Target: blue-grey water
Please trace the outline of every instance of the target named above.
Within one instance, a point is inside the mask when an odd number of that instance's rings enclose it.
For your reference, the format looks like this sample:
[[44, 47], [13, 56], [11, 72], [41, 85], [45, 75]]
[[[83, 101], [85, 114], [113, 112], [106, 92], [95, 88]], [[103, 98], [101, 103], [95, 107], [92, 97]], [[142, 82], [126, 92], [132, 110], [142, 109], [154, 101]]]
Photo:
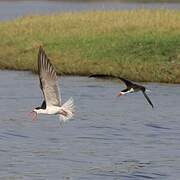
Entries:
[[28, 113], [32, 108], [41, 104], [42, 96], [39, 86], [38, 76], [27, 72], [5, 71], [0, 71], [0, 159], [0, 179], [5, 180], [64, 180], [136, 180], [154, 179], [161, 180], [178, 180], [180, 176], [180, 121], [179, 117], [180, 113], [180, 85], [148, 83], [149, 84], [143, 84], [153, 91], [148, 94], [155, 106], [153, 110], [141, 93], [136, 93], [122, 97], [117, 98], [116, 95], [120, 90], [124, 88], [123, 84], [117, 81], [96, 79], [84, 77], [61, 77], [60, 82], [60, 86], [62, 94], [62, 100], [66, 101], [71, 95], [74, 99], [76, 107], [76, 113], [74, 119], [65, 124], [63, 128], [61, 126], [57, 116], [40, 115], [37, 122], [32, 122], [31, 118]]
[[92, 0], [94, 1], [88, 0], [58, 0], [60, 1], [54, 0], [22, 0], [0, 0], [0, 20], [3, 20], [12, 19], [19, 16], [33, 14], [52, 13], [56, 12], [73, 11], [77, 11], [98, 10], [127, 10], [141, 8], [153, 8], [153, 9], [157, 8], [176, 9], [180, 9], [180, 3], [168, 0], [165, 2], [156, 2], [156, 0], [153, 1], [155, 2], [149, 2], [149, 3], [141, 1], [141, 2], [135, 0], [132, 2], [121, 1], [115, 0], [114, 1], [108, 0], [105, 1], [101, 0]]

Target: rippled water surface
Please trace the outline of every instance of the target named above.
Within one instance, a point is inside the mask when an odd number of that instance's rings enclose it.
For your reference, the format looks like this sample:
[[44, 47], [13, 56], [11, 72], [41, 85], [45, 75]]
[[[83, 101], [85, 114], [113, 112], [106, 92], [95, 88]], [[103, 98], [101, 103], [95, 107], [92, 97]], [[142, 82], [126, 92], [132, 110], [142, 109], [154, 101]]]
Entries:
[[165, 2], [156, 3], [156, 1], [147, 3], [147, 1], [145, 0], [145, 2], [137, 0], [131, 2], [114, 0], [115, 1], [107, 0], [106, 1], [100, 0], [92, 0], [94, 1], [88, 0], [58, 0], [60, 1], [54, 0], [22, 0], [0, 0], [0, 20], [5, 20], [14, 18], [19, 16], [31, 14], [50, 13], [56, 12], [73, 11], [77, 11], [98, 10], [123, 10], [141, 8], [161, 8], [176, 9], [180, 9], [180, 3], [168, 0]]
[[18, 72], [0, 71], [0, 159], [0, 179], [7, 180], [19, 180], [23, 179], [30, 180], [43, 180], [47, 179], [58, 180], [62, 179], [83, 180], [85, 179], [90, 180], [140, 180], [147, 179], [178, 180], [180, 176], [180, 121], [179, 117], [180, 113], [180, 85], [162, 84], [144, 84], [153, 91], [149, 95], [155, 106], [154, 110], [148, 105], [141, 93], [132, 94], [127, 96], [117, 98], [116, 95], [118, 91], [124, 88], [124, 85], [116, 81], [108, 80], [98, 80], [85, 77], [62, 77], [60, 82], [63, 102], [72, 96], [74, 98], [76, 107], [76, 114], [73, 120], [65, 124], [63, 128], [61, 127], [57, 116], [40, 115], [38, 121], [32, 122], [28, 114], [34, 107], [41, 104], [41, 93], [39, 86], [38, 77], [28, 72]]

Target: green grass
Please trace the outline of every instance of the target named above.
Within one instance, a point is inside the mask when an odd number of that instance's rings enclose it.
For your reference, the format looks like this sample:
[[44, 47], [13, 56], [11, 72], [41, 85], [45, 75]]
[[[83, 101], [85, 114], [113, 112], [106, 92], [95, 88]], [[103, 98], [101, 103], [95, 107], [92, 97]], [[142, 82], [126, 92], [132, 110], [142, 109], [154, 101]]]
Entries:
[[87, 75], [97, 73], [110, 75], [121, 76], [137, 81], [146, 81], [161, 82], [180, 83], [180, 12], [171, 10], [131, 10], [133, 11], [109, 12], [88, 12], [55, 14], [46, 16], [39, 16], [39, 15], [20, 18], [13, 21], [0, 23], [0, 69], [27, 70], [37, 71], [37, 54], [39, 45], [43, 45], [56, 69], [59, 74], [74, 75]]

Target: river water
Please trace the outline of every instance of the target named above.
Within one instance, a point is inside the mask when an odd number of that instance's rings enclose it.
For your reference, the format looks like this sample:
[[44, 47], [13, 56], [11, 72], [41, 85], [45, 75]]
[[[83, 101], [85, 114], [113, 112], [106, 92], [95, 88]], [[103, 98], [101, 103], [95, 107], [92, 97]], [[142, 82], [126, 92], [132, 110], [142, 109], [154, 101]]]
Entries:
[[154, 8], [152, 9], [158, 8], [179, 9], [180, 9], [180, 3], [176, 2], [169, 1], [167, 0], [167, 2], [156, 3], [156, 1], [148, 3], [135, 1], [131, 2], [124, 2], [116, 0], [112, 1], [108, 0], [105, 1], [101, 0], [96, 1], [96, 0], [93, 1], [89, 0], [58, 0], [60, 1], [54, 0], [22, 0], [0, 0], [0, 20], [5, 20], [14, 18], [19, 16], [31, 14], [50, 13], [56, 12], [73, 11], [77, 11], [98, 10], [127, 10], [141, 8]]
[[0, 179], [5, 180], [43, 180], [47, 179], [58, 180], [63, 179], [92, 180], [142, 180], [147, 179], [178, 180], [180, 176], [180, 122], [179, 118], [180, 96], [180, 85], [148, 83], [149, 84], [143, 84], [153, 91], [148, 94], [155, 106], [153, 110], [141, 93], [133, 94], [117, 98], [116, 95], [120, 90], [125, 86], [117, 81], [105, 80], [83, 77], [61, 77], [60, 84], [62, 95], [62, 100], [66, 101], [71, 95], [74, 99], [76, 108], [76, 114], [73, 120], [65, 124], [63, 128], [61, 127], [57, 116], [40, 115], [37, 122], [32, 122], [28, 114], [33, 108], [41, 104], [41, 92], [39, 86], [38, 76], [27, 72], [5, 71], [0, 71], [0, 131]]

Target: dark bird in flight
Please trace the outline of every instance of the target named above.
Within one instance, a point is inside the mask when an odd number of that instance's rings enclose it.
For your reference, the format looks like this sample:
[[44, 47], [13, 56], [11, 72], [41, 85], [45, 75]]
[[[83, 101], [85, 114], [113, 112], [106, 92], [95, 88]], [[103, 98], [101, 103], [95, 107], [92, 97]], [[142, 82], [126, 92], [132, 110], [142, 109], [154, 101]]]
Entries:
[[124, 82], [126, 86], [127, 87], [123, 90], [119, 92], [117, 96], [120, 96], [130, 93], [141, 91], [150, 105], [152, 106], [153, 109], [154, 107], [154, 106], [149, 98], [146, 93], [147, 91], [151, 91], [149, 90], [145, 87], [141, 85], [137, 84], [133, 82], [131, 82], [131, 81], [121, 77], [117, 77], [105, 75], [97, 74], [93, 74], [95, 75], [91, 75], [88, 77], [103, 78], [117, 78]]

